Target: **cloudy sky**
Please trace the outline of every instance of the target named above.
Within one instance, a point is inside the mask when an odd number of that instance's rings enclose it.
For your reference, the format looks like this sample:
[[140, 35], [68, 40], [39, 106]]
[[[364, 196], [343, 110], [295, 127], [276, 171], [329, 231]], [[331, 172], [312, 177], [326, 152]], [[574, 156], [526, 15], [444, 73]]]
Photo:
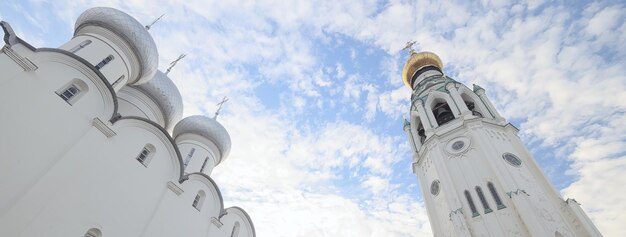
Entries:
[[402, 130], [403, 117], [407, 117], [410, 91], [402, 85], [400, 71], [408, 55], [400, 50], [409, 39], [419, 41], [417, 49], [437, 52], [444, 62], [446, 74], [468, 85], [475, 83], [482, 86], [503, 116], [521, 130], [520, 135], [563, 197], [576, 198], [605, 236], [626, 236], [626, 83], [626, 4], [619, 1], [552, 1], [536, 0], [513, 2], [504, 0], [460, 1], [342, 1], [332, 0], [294, 1], [119, 0], [115, 1], [85, 0], [6, 0], [0, 2], [0, 19], [10, 22], [19, 35], [36, 47], [57, 47], [71, 38], [75, 19], [86, 9], [95, 6], [109, 6], [124, 10], [146, 25], [165, 12], [164, 19], [150, 30], [160, 51], [160, 70], [181, 53], [189, 55], [169, 74], [183, 95], [186, 115], [202, 114], [212, 115], [220, 98], [227, 95], [230, 99], [219, 118], [233, 138], [233, 149], [229, 159], [215, 169], [213, 176], [223, 192], [226, 206], [236, 205], [245, 208], [254, 220], [258, 236], [432, 236], [422, 196], [410, 166], [410, 150]]

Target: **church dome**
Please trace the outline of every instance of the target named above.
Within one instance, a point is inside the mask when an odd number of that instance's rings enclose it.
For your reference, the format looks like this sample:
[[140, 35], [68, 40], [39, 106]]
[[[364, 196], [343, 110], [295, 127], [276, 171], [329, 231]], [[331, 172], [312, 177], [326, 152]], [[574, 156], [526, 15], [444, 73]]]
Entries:
[[218, 122], [214, 119], [199, 115], [196, 115], [185, 118], [176, 124], [174, 128], [173, 135], [174, 138], [178, 137], [179, 135], [187, 133], [194, 134], [201, 136], [211, 141], [216, 145], [219, 150], [221, 158], [218, 162], [220, 162], [225, 159], [228, 155], [230, 151], [231, 145], [231, 141], [230, 136], [225, 128]]
[[158, 54], [155, 42], [144, 26], [131, 16], [123, 12], [113, 8], [105, 7], [94, 7], [83, 12], [78, 18], [75, 24], [75, 35], [79, 34], [84, 27], [89, 26], [95, 26], [104, 28], [114, 33], [125, 41], [130, 47], [139, 62], [139, 71], [136, 78], [130, 78], [129, 84], [139, 84], [144, 83], [148, 80], [152, 79], [157, 70], [158, 60]]
[[437, 67], [440, 71], [443, 67], [443, 64], [439, 56], [431, 52], [425, 52], [427, 51], [418, 53], [412, 52], [409, 59], [407, 61], [404, 66], [402, 74], [403, 81], [407, 87], [412, 88], [412, 79], [416, 72], [428, 66], [432, 66]]
[[160, 71], [157, 71], [153, 79], [143, 84], [134, 87], [142, 91], [154, 100], [161, 109], [164, 116], [165, 123], [164, 127], [168, 130], [176, 124], [181, 119], [183, 110], [183, 104], [181, 95], [176, 86], [166, 74]]

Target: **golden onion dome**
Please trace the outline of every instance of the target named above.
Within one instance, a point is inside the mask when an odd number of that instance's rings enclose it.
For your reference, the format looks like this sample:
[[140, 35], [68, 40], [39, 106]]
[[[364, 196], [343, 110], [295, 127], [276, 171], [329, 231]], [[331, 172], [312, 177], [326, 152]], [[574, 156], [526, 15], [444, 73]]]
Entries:
[[443, 65], [441, 60], [438, 55], [431, 52], [424, 51], [419, 53], [412, 52], [409, 59], [407, 61], [404, 66], [402, 74], [403, 81], [407, 87], [412, 88], [411, 83], [411, 78], [416, 72], [424, 67], [429, 66], [435, 66], [442, 70]]

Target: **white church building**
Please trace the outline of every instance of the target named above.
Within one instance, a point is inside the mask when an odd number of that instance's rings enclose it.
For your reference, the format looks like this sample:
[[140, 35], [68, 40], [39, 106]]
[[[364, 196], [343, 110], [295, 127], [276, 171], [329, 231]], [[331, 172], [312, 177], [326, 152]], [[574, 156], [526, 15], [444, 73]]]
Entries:
[[409, 122], [405, 121], [404, 127], [413, 151], [413, 173], [417, 174], [433, 233], [437, 237], [458, 237], [481, 236], [502, 237], [507, 236], [570, 237], [603, 236], [574, 199], [563, 200], [559, 193], [549, 182], [517, 134], [518, 129], [504, 119], [486, 96], [484, 88], [474, 85], [472, 90], [444, 74], [442, 61], [436, 54], [428, 52], [415, 53], [413, 50], [402, 72], [403, 82], [412, 90]]
[[30, 236], [69, 237], [171, 237], [175, 236], [196, 237], [255, 237], [255, 230], [249, 215], [239, 207], [224, 207], [219, 188], [211, 177], [212, 170], [227, 158], [231, 147], [230, 136], [224, 127], [213, 118], [193, 116], [182, 119], [182, 98], [177, 88], [165, 73], [158, 71], [158, 53], [155, 43], [145, 27], [132, 17], [116, 9], [99, 7], [87, 10], [76, 20], [74, 37], [59, 48], [35, 48], [17, 36], [7, 22], [1, 22], [5, 43], [0, 52], [0, 198], [0, 237]]

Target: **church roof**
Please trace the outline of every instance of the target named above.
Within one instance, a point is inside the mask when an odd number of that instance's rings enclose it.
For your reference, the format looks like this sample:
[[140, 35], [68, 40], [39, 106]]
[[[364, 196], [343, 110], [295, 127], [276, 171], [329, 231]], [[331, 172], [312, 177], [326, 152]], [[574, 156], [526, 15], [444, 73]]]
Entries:
[[[96, 26], [105, 28], [113, 32], [127, 42], [137, 57], [141, 68], [135, 82], [134, 80], [129, 83], [134, 83], [140, 80], [150, 80], [156, 72], [158, 63], [158, 52], [154, 41], [144, 26], [131, 16], [123, 12], [113, 8], [105, 7], [94, 7], [83, 12], [78, 18], [75, 24], [75, 36], [84, 26]], [[136, 78], [131, 78], [131, 80]]]
[[417, 71], [427, 66], [435, 66], [441, 70], [443, 68], [443, 64], [439, 56], [431, 52], [424, 51], [419, 53], [411, 52], [411, 54], [404, 66], [402, 74], [403, 81], [406, 86], [412, 88], [411, 82], [412, 78]]
[[183, 104], [181, 94], [176, 86], [166, 74], [160, 71], [157, 71], [153, 79], [143, 84], [134, 87], [144, 92], [155, 101], [162, 111], [165, 119], [165, 123], [164, 127], [169, 130], [182, 118]]

